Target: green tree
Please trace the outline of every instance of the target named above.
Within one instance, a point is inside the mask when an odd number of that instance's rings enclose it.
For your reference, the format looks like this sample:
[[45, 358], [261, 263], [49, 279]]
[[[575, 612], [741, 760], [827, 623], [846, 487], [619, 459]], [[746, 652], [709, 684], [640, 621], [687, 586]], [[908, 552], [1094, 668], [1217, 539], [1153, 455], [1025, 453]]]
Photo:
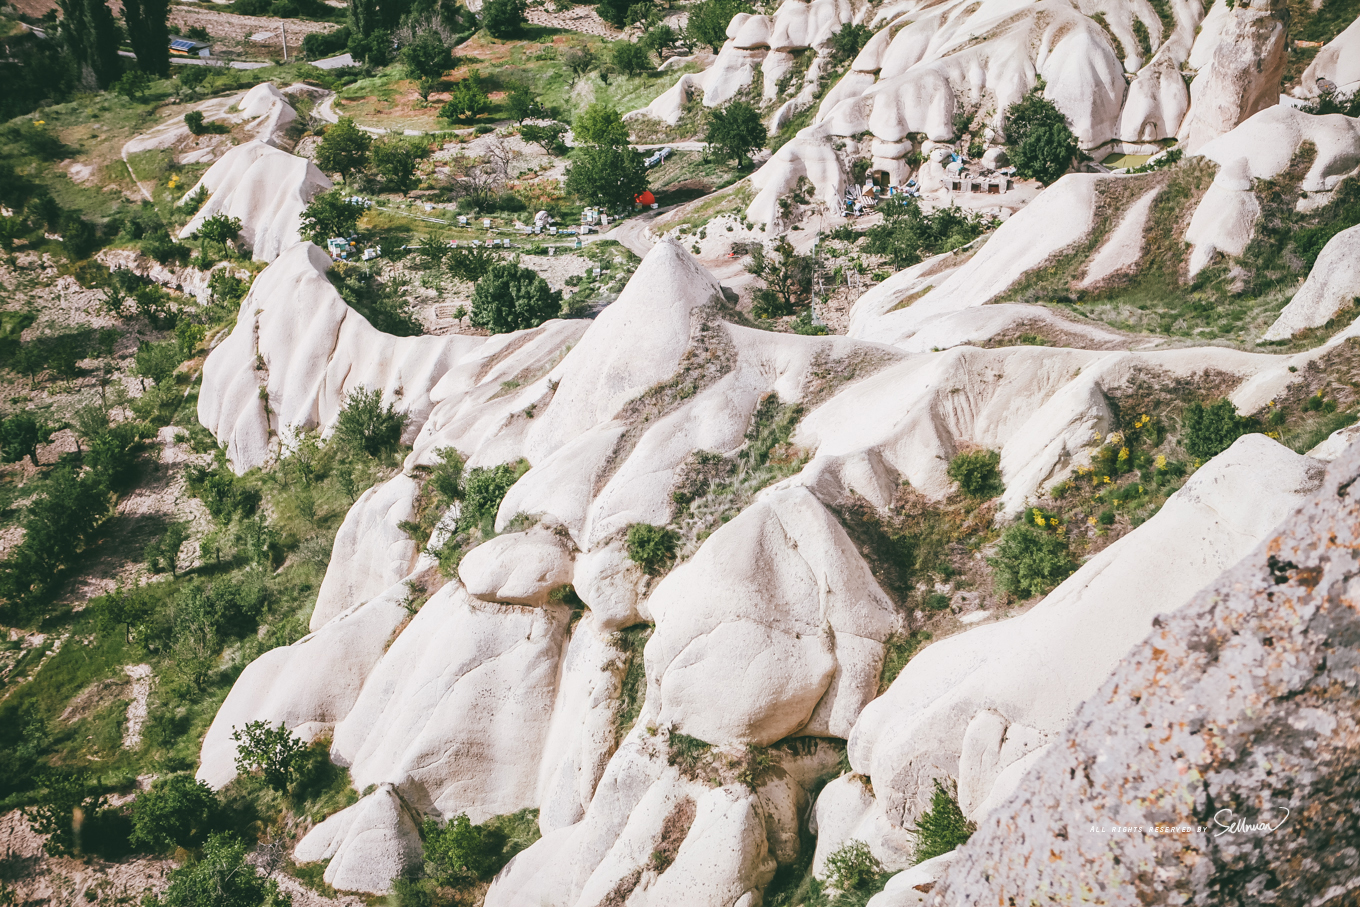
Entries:
[[858, 55], [874, 32], [868, 25], [847, 23], [831, 36], [832, 57], [833, 65], [838, 65], [851, 62]]
[[231, 834], [218, 833], [209, 836], [203, 848], [202, 855], [170, 871], [166, 890], [158, 897], [149, 897], [143, 902], [146, 907], [291, 907], [291, 897], [279, 889], [277, 883], [262, 877], [246, 860], [251, 847]]
[[752, 152], [764, 146], [768, 136], [767, 131], [758, 111], [749, 103], [736, 100], [725, 107], [713, 110], [710, 114], [706, 140], [711, 148], [715, 148], [722, 152], [724, 157], [734, 158], [739, 169], [745, 166]]
[[144, 559], [153, 574], [166, 573], [177, 576], [180, 549], [188, 537], [188, 526], [182, 522], [173, 522], [162, 535], [146, 545], [143, 555]]
[[113, 590], [92, 600], [90, 607], [96, 621], [96, 626], [101, 634], [108, 635], [120, 630], [124, 633], [126, 643], [132, 643], [135, 634], [155, 612], [154, 604], [140, 586], [128, 590], [120, 585]]
[[884, 220], [866, 230], [866, 249], [874, 254], [887, 256], [895, 268], [904, 268], [920, 262], [925, 257], [961, 247], [1000, 224], [999, 219], [977, 212], [970, 212], [953, 205], [926, 213], [915, 198], [893, 198], [877, 205]]
[[1190, 456], [1200, 461], [1206, 461], [1227, 449], [1241, 436], [1259, 430], [1258, 422], [1250, 417], [1239, 416], [1234, 405], [1228, 399], [1220, 399], [1207, 405], [1196, 401], [1188, 405], [1183, 414], [1180, 444]]
[[0, 600], [21, 618], [42, 602], [61, 580], [64, 568], [74, 561], [109, 511], [110, 498], [105, 474], [99, 472], [78, 476], [69, 465], [58, 466], [50, 475], [43, 491], [28, 504], [21, 521], [24, 531], [23, 540], [10, 550], [0, 565]]
[[462, 475], [459, 492], [462, 505], [459, 520], [459, 530], [463, 531], [479, 526], [485, 526], [489, 530], [489, 523], [494, 521], [504, 497], [521, 475], [515, 464], [500, 464], [493, 467], [476, 467]]
[[124, 73], [110, 88], [130, 100], [140, 100], [151, 86], [153, 81], [150, 75], [139, 69], [133, 69]]
[[470, 321], [473, 325], [487, 329], [494, 333], [502, 333], [535, 327], [558, 315], [561, 309], [561, 292], [552, 290], [541, 275], [514, 262], [502, 262], [491, 266], [486, 273], [477, 283], [473, 292]]
[[526, 119], [539, 119], [549, 117], [550, 112], [546, 105], [542, 104], [532, 91], [525, 85], [514, 85], [506, 96], [505, 103], [506, 111], [518, 122], [522, 124]]
[[131, 816], [132, 832], [129, 840], [132, 845], [151, 853], [168, 853], [177, 848], [191, 849], [201, 846], [219, 818], [220, 805], [216, 794], [208, 785], [188, 774], [178, 774], [156, 779], [148, 790], [139, 795], [132, 804]]
[[206, 247], [209, 242], [220, 247], [224, 255], [228, 254], [228, 243], [233, 243], [238, 239], [242, 226], [242, 221], [238, 218], [234, 218], [220, 212], [203, 220], [193, 236], [200, 238], [201, 248], [206, 258]]
[[574, 140], [579, 145], [616, 146], [628, 146], [630, 139], [629, 132], [617, 109], [606, 102], [597, 102], [590, 105], [575, 118], [572, 125]]
[[629, 24], [629, 13], [636, 0], [600, 0], [596, 5], [596, 12], [607, 22], [617, 28], [623, 28]]
[[91, 824], [105, 807], [106, 799], [92, 790], [88, 772], [48, 773], [39, 779], [40, 791], [31, 804], [23, 808], [22, 812], [36, 834], [45, 837], [44, 849], [50, 856], [70, 856], [82, 854], [85, 850], [83, 839], [87, 824]]
[[376, 459], [388, 455], [399, 447], [407, 416], [396, 411], [393, 405], [383, 406], [381, 392], [361, 387], [347, 395], [337, 420], [334, 436], [341, 444]]
[[499, 868], [499, 842], [482, 826], [473, 826], [466, 812], [454, 817], [441, 827], [434, 819], [426, 819], [422, 829], [426, 873], [439, 885], [458, 888], [491, 877]]
[[375, 171], [382, 177], [385, 189], [405, 194], [417, 185], [416, 168], [422, 152], [414, 143], [396, 139], [388, 139], [375, 144], [372, 150], [372, 163]]
[[930, 809], [922, 814], [914, 831], [917, 842], [914, 862], [918, 864], [950, 852], [965, 844], [976, 829], [976, 825], [965, 817], [952, 789], [948, 789], [936, 778]]
[[6, 463], [15, 463], [27, 456], [35, 467], [39, 465], [38, 454], [38, 447], [49, 442], [56, 428], [38, 419], [30, 413], [25, 411], [9, 416], [0, 422], [0, 460]]
[[1077, 568], [1063, 539], [1055, 534], [1041, 531], [1027, 525], [1013, 525], [1006, 530], [999, 541], [994, 556], [988, 558], [988, 564], [993, 567], [998, 591], [1025, 599], [1046, 593], [1073, 573]]
[[641, 43], [650, 50], [657, 53], [658, 57], [664, 58], [666, 51], [676, 49], [681, 43], [681, 36], [669, 23], [661, 22], [651, 27], [641, 39]]
[[644, 523], [636, 523], [629, 526], [626, 542], [626, 548], [629, 559], [640, 566], [645, 574], [652, 576], [658, 576], [674, 559], [679, 539], [677, 534], [668, 528]]
[[516, 38], [521, 32], [525, 21], [526, 0], [487, 0], [482, 7], [482, 24], [491, 36], [498, 39]]
[[638, 196], [649, 187], [644, 155], [626, 146], [608, 145], [586, 145], [576, 148], [567, 172], [565, 188], [585, 203], [600, 205], [617, 210], [630, 208]]
[[1003, 493], [1004, 489], [999, 469], [1000, 453], [992, 450], [978, 450], [958, 454], [951, 460], [947, 469], [947, 476], [956, 482], [965, 495], [979, 499], [991, 499]]
[[755, 246], [745, 269], [766, 284], [753, 292], [753, 313], [762, 318], [778, 317], [795, 314], [800, 308], [810, 304], [813, 289], [814, 261], [811, 256], [798, 254], [786, 236], [781, 236], [775, 242], [771, 251], [767, 253], [762, 245]]
[[627, 75], [639, 75], [654, 69], [648, 48], [639, 43], [634, 43], [626, 40], [615, 42], [611, 47], [611, 62], [618, 71]]
[[118, 53], [120, 30], [105, 0], [57, 0], [61, 13], [61, 37], [79, 74], [80, 81], [88, 89], [104, 89], [116, 79], [121, 68]]
[[177, 71], [176, 78], [183, 91], [191, 96], [195, 96], [199, 88], [207, 79], [209, 75], [209, 68], [201, 65], [182, 65]]
[[[355, 31], [349, 39], [347, 50], [355, 60], [373, 67], [385, 66], [390, 59], [392, 48], [392, 40], [390, 32], [385, 29], [379, 29], [367, 34]], [[356, 5], [356, 0], [351, 0], [351, 9]], [[357, 4], [364, 4], [365, 0], [357, 0]]]
[[875, 857], [867, 844], [861, 840], [851, 839], [827, 856], [825, 867], [825, 877], [829, 887], [834, 888], [838, 895], [866, 890], [875, 886], [887, 873], [881, 862]]
[[587, 44], [574, 47], [570, 47], [561, 53], [559, 58], [571, 74], [573, 84], [581, 78], [595, 66], [596, 62], [595, 55]]
[[350, 117], [343, 117], [327, 130], [316, 152], [315, 162], [324, 171], [339, 174], [342, 180], [347, 181], [350, 174], [363, 170], [367, 165], [373, 137], [358, 128]]
[[169, 380], [182, 360], [179, 355], [178, 343], [171, 341], [156, 343], [142, 341], [139, 345], [134, 361], [134, 373], [156, 385], [162, 384]]
[[1035, 179], [1047, 186], [1067, 172], [1078, 152], [1078, 146], [1065, 118], [1052, 102], [1036, 89], [1007, 109], [1004, 129], [1008, 156], [1020, 178]]
[[352, 236], [356, 231], [361, 208], [348, 201], [342, 189], [333, 189], [327, 192], [316, 195], [304, 210], [301, 221], [301, 234], [318, 245], [324, 245], [329, 238]]
[[[400, 58], [411, 78], [417, 80], [435, 82], [441, 79], [447, 71], [454, 68], [454, 59], [451, 51], [433, 29], [422, 30], [414, 40], [401, 49]], [[423, 92], [422, 97], [427, 98], [429, 92]]]
[[544, 125], [525, 123], [520, 128], [520, 136], [524, 141], [539, 145], [547, 153], [557, 155], [563, 154], [567, 149], [563, 137], [567, 131], [565, 124], [555, 123]]
[[233, 729], [232, 740], [237, 744], [236, 767], [241, 774], [260, 773], [266, 785], [277, 792], [286, 794], [308, 746], [281, 723], [276, 728], [266, 721], [254, 721]]
[[755, 11], [745, 0], [702, 0], [690, 7], [686, 28], [686, 36], [693, 44], [709, 46], [716, 54], [726, 40], [726, 31], [733, 17], [739, 13], [751, 13]]
[[472, 72], [468, 77], [456, 82], [450, 94], [450, 99], [439, 111], [439, 117], [450, 121], [473, 120], [491, 109], [492, 104], [489, 96], [482, 86], [479, 76]]
[[136, 57], [139, 69], [148, 74], [164, 77], [169, 74], [169, 34], [167, 25], [169, 0], [124, 0], [123, 9], [129, 42]]

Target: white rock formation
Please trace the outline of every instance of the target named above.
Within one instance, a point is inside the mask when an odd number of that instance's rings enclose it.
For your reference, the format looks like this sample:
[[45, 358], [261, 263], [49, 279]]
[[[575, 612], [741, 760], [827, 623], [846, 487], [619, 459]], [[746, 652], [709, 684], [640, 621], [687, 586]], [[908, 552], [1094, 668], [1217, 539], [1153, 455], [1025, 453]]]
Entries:
[[389, 890], [391, 881], [420, 859], [423, 853], [419, 830], [420, 816], [405, 801], [393, 785], [384, 783], [359, 802], [329, 817], [310, 831], [296, 846], [293, 856], [299, 864], [329, 860], [323, 875], [324, 881], [339, 890], [383, 894]]
[[1152, 206], [1160, 190], [1154, 189], [1145, 193], [1124, 212], [1116, 227], [1102, 243], [1087, 267], [1085, 275], [1080, 285], [1084, 287], [1098, 284], [1119, 273], [1135, 268], [1142, 259], [1144, 247], [1144, 235]]
[[498, 536], [479, 546], [465, 556], [458, 566], [459, 577], [471, 596], [484, 601], [541, 607], [548, 604], [551, 593], [569, 584], [572, 578], [573, 555], [571, 543], [565, 532], [558, 533], [544, 527], [536, 527], [528, 531]]
[[1351, 94], [1360, 89], [1360, 19], [1357, 19], [1318, 52], [1300, 77], [1298, 86], [1294, 93], [1301, 97], [1316, 97], [1319, 93], [1317, 83], [1319, 79], [1326, 79], [1333, 83], [1341, 94]]
[[1261, 541], [1320, 482], [1321, 466], [1260, 435], [1246, 435], [1195, 474], [1152, 519], [1096, 556], [1031, 610], [1019, 617], [974, 629], [926, 647], [904, 668], [887, 693], [865, 708], [848, 742], [851, 765], [872, 777], [876, 797], [897, 826], [909, 826], [929, 803], [934, 778], [956, 778], [961, 802], [971, 805], [974, 817], [1000, 774], [1064, 727], [1078, 705], [1100, 685], [1127, 650], [1146, 635], [1156, 613], [1174, 609]]
[[1191, 107], [1178, 133], [1189, 152], [1195, 152], [1208, 142], [1223, 135], [1254, 114], [1278, 103], [1287, 52], [1285, 14], [1280, 0], [1252, 0], [1248, 3], [1237, 3], [1228, 15], [1208, 65], [1199, 71], [1190, 87]]
[[271, 261], [300, 241], [301, 214], [314, 195], [331, 188], [332, 182], [310, 162], [259, 141], [252, 141], [230, 150], [208, 170], [183, 198], [187, 199], [201, 188], [209, 190], [209, 198], [179, 234], [180, 238], [190, 238], [207, 218], [220, 214], [239, 219], [242, 224], [240, 238], [255, 260]]
[[923, 862], [890, 878], [881, 892], [870, 899], [866, 907], [923, 907], [927, 903], [930, 890], [954, 861], [957, 851], [951, 851]]
[[1342, 309], [1360, 300], [1360, 224], [1337, 233], [1323, 248], [1304, 283], [1261, 339], [1268, 341], [1287, 340], [1299, 331], [1324, 325]]
[[1192, 246], [1188, 267], [1189, 275], [1192, 279], [1220, 253], [1232, 257], [1240, 256], [1249, 243], [1260, 215], [1260, 204], [1253, 192], [1249, 169], [1245, 158], [1236, 158], [1219, 171], [1197, 208], [1186, 231], [1185, 238]]

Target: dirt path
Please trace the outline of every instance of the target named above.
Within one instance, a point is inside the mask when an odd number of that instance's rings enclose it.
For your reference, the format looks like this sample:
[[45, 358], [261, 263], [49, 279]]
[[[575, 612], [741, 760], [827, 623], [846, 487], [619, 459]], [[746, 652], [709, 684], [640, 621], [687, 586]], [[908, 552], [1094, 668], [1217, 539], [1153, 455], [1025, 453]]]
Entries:
[[142, 729], [148, 716], [148, 700], [153, 680], [151, 665], [143, 663], [136, 665], [126, 665], [123, 669], [132, 682], [131, 700], [128, 705], [127, 709], [123, 743], [123, 748], [131, 750], [139, 747], [142, 737]]

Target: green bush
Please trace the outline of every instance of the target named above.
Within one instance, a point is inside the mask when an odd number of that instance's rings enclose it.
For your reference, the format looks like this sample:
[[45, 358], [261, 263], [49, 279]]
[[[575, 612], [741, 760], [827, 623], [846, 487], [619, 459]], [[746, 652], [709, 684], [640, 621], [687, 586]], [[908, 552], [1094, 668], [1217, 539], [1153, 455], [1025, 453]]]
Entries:
[[467, 471], [463, 478], [460, 524], [470, 528], [494, 519], [505, 496], [521, 474], [514, 464], [502, 464], [492, 467], [477, 467]]
[[883, 865], [872, 853], [867, 843], [853, 839], [847, 841], [827, 857], [824, 872], [826, 884], [841, 894], [863, 890], [880, 883], [888, 875]]
[[253, 848], [230, 834], [220, 833], [209, 836], [200, 856], [169, 872], [167, 889], [159, 896], [147, 896], [143, 902], [144, 907], [291, 907], [291, 897], [279, 890], [277, 883], [262, 876], [247, 861], [247, 855]]
[[494, 333], [503, 333], [535, 327], [558, 315], [561, 309], [561, 293], [551, 289], [545, 280], [535, 272], [514, 262], [501, 262], [490, 266], [484, 275], [477, 283], [473, 293], [470, 320], [473, 325], [487, 329]]
[[646, 47], [641, 44], [624, 40], [616, 42], [611, 49], [611, 62], [618, 71], [627, 75], [638, 75], [650, 71], [653, 67], [649, 51]]
[[951, 460], [947, 469], [947, 476], [957, 483], [965, 495], [979, 499], [991, 499], [1005, 492], [999, 469], [1000, 453], [992, 450], [978, 450], [958, 454]]
[[866, 249], [874, 254], [887, 256], [895, 268], [904, 268], [918, 263], [927, 257], [962, 247], [1000, 224], [999, 219], [977, 212], [967, 212], [956, 206], [940, 208], [928, 213], [922, 210], [915, 198], [895, 198], [879, 204], [878, 209], [883, 215], [884, 221], [866, 230]]
[[356, 452], [380, 459], [396, 451], [400, 444], [407, 417], [402, 413], [397, 412], [392, 404], [383, 407], [381, 392], [360, 387], [348, 395], [338, 416], [334, 437], [341, 444]]
[[629, 527], [626, 544], [628, 556], [632, 561], [640, 566], [645, 574], [652, 576], [659, 575], [674, 559], [679, 538], [675, 532], [665, 527], [642, 523], [635, 523]]
[[355, 233], [359, 216], [363, 212], [360, 207], [348, 201], [346, 193], [341, 189], [334, 189], [315, 196], [304, 210], [301, 221], [301, 232], [304, 237], [319, 245], [324, 245], [328, 239], [349, 237]]
[[1008, 156], [1020, 178], [1035, 179], [1047, 186], [1065, 173], [1078, 153], [1077, 142], [1063, 115], [1052, 102], [1035, 90], [1007, 109], [1005, 129]]
[[514, 38], [520, 34], [524, 27], [526, 6], [524, 0], [489, 0], [482, 7], [482, 24], [491, 36], [498, 39]]
[[306, 744], [282, 724], [275, 727], [264, 721], [254, 721], [233, 730], [232, 739], [238, 746], [235, 759], [237, 771], [242, 774], [260, 773], [267, 786], [280, 793], [286, 793], [307, 748]]
[[1254, 418], [1240, 416], [1231, 402], [1225, 398], [1206, 405], [1196, 402], [1189, 404], [1184, 411], [1180, 442], [1186, 453], [1200, 461], [1207, 461], [1228, 448], [1239, 436], [1259, 430]]
[[917, 843], [915, 862], [920, 863], [954, 850], [963, 845], [976, 829], [976, 825], [964, 816], [953, 792], [936, 779], [934, 783], [935, 788], [930, 809], [922, 814], [915, 829]]
[[1064, 540], [1056, 534], [1043, 532], [1026, 525], [1014, 525], [1007, 529], [998, 543], [995, 555], [987, 560], [994, 570], [997, 588], [1001, 592], [1025, 599], [1046, 593], [1077, 569]]
[[710, 113], [706, 138], [711, 150], [720, 151], [725, 158], [732, 157], [739, 169], [745, 166], [751, 153], [764, 146], [768, 138], [766, 127], [757, 109], [745, 101], [735, 101], [722, 108], [716, 109]]
[[437, 885], [459, 888], [465, 888], [495, 876], [511, 858], [538, 839], [537, 810], [525, 810], [511, 815], [495, 817], [480, 825], [473, 825], [465, 813], [457, 815], [442, 826], [433, 819], [426, 819], [421, 830], [424, 846], [424, 871]]
[[178, 848], [190, 849], [201, 846], [219, 818], [220, 806], [217, 796], [208, 785], [186, 773], [156, 779], [148, 790], [138, 796], [132, 805], [130, 843], [151, 853], [166, 853]]

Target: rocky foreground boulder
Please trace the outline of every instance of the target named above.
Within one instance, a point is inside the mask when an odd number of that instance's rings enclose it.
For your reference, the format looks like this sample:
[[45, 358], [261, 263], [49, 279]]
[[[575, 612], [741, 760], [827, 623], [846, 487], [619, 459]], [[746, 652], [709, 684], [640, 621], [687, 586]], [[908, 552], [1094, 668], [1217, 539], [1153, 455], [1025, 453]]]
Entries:
[[1129, 654], [1010, 798], [986, 818], [928, 898], [933, 905], [1098, 903], [1108, 905], [1216, 904], [1353, 904], [1360, 889], [1360, 817], [1354, 808], [1360, 794], [1360, 706], [1357, 700], [1360, 658], [1360, 446], [1334, 462], [1320, 491], [1250, 554], [1175, 613], [1156, 617], [1152, 634]]

